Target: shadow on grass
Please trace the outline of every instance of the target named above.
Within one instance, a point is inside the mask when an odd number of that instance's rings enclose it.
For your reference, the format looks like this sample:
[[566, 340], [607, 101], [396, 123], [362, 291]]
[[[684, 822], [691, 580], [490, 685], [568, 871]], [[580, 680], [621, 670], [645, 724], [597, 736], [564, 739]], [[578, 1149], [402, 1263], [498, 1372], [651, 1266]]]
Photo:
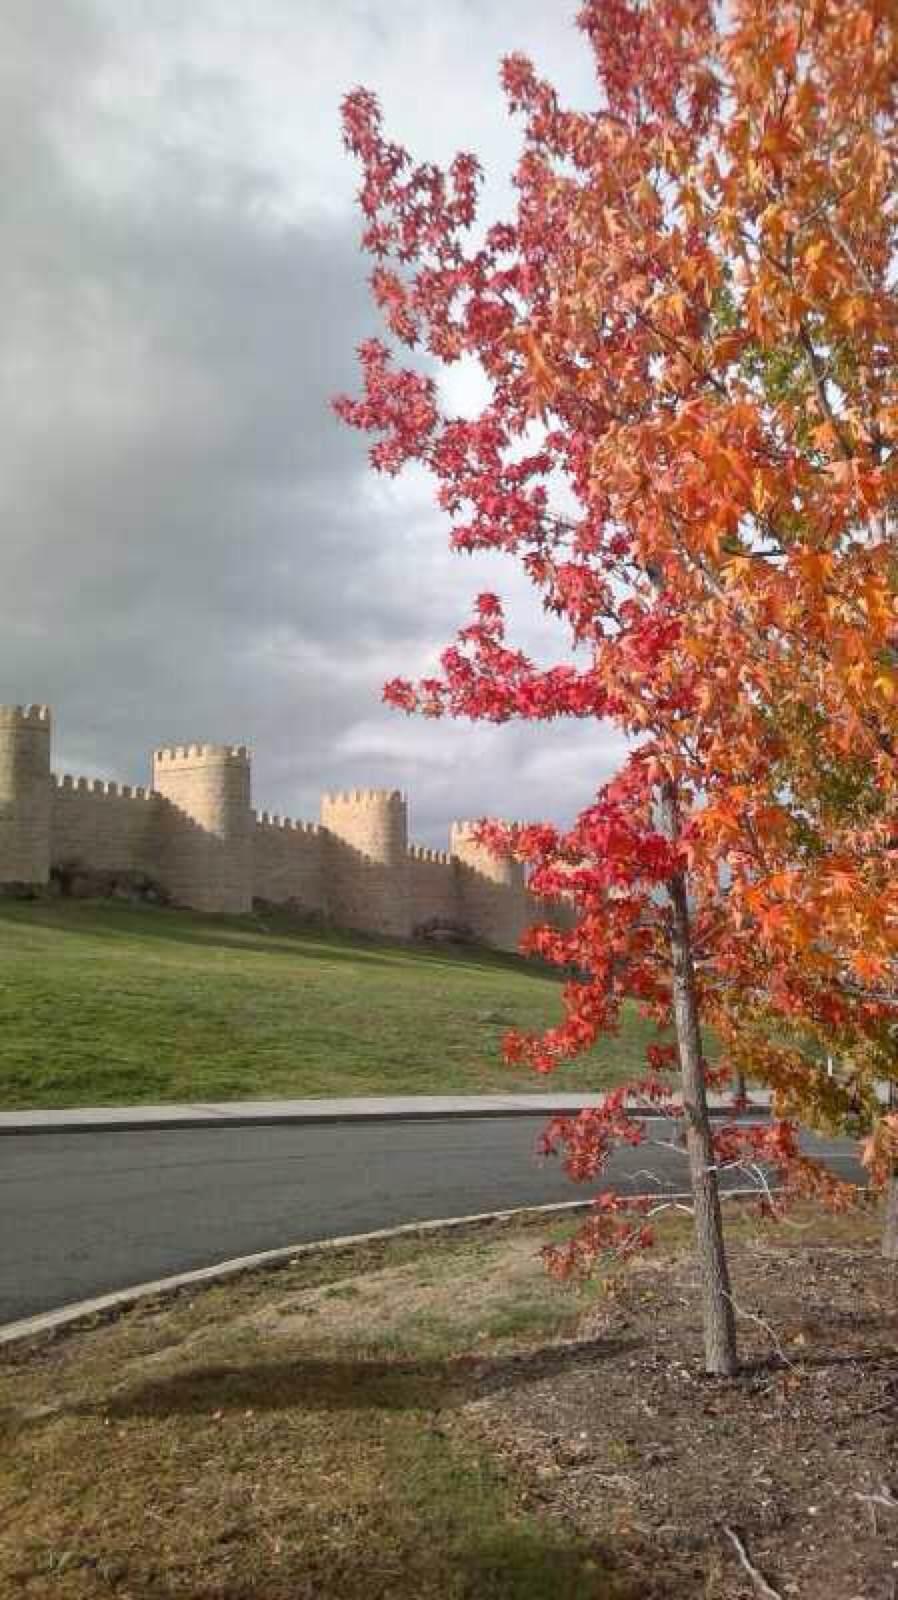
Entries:
[[215, 918], [199, 921], [196, 914], [160, 907], [142, 912], [120, 910], [109, 902], [71, 902], [72, 910], [54, 906], [50, 910], [43, 904], [27, 918], [8, 909], [0, 901], [0, 922], [44, 928], [60, 933], [114, 941], [124, 938], [149, 939], [201, 948], [216, 949], [235, 956], [248, 953], [289, 955], [299, 960], [323, 960], [353, 964], [362, 962], [392, 967], [399, 954], [358, 943], [346, 946], [317, 930], [263, 932], [255, 918]]
[[[432, 1527], [426, 1519], [421, 1522], [415, 1551], [371, 1541], [353, 1544], [342, 1539], [339, 1551], [299, 1548], [256, 1569], [251, 1580], [221, 1575], [209, 1582], [190, 1583], [189, 1600], [336, 1600], [432, 1600], [438, 1595], [440, 1600], [633, 1600], [644, 1593], [624, 1577], [624, 1564], [572, 1534], [565, 1535], [535, 1519], [510, 1523], [489, 1535], [453, 1537], [447, 1528], [437, 1529], [438, 1549], [431, 1546]], [[171, 1582], [158, 1570], [145, 1579], [128, 1574], [127, 1593], [134, 1600], [187, 1600], [183, 1580]]]
[[613, 1600], [627, 1592], [610, 1578], [605, 1561], [582, 1542], [572, 1537], [564, 1539], [535, 1523], [531, 1528], [513, 1528], [497, 1531], [494, 1537], [467, 1548], [461, 1553], [458, 1567], [459, 1595], [478, 1600]]
[[361, 933], [354, 935], [299, 922], [287, 923], [280, 917], [201, 917], [196, 913], [167, 908], [127, 909], [108, 901], [33, 902], [23, 908], [22, 902], [0, 902], [0, 922], [48, 928], [58, 932], [119, 939], [124, 935], [239, 953], [279, 954], [308, 959], [387, 967], [408, 966], [520, 975], [557, 986], [560, 976], [543, 964], [510, 953], [463, 945], [435, 948], [415, 942], [397, 943]]
[[494, 1392], [590, 1366], [636, 1347], [636, 1340], [593, 1339], [549, 1346], [507, 1356], [466, 1357], [438, 1361], [365, 1358], [337, 1360], [314, 1356], [246, 1365], [220, 1364], [156, 1379], [82, 1409], [120, 1418], [207, 1415], [230, 1411], [279, 1411], [297, 1406], [312, 1411], [380, 1410], [395, 1411], [448, 1408], [467, 1395], [476, 1376], [482, 1389]]

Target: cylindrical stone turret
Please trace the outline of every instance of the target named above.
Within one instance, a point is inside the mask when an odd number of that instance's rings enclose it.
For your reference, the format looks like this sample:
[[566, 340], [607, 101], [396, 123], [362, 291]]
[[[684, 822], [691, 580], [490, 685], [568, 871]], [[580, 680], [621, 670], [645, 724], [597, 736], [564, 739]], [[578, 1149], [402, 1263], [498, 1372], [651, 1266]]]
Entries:
[[466, 821], [453, 823], [450, 830], [450, 852], [459, 861], [459, 895], [461, 916], [476, 938], [499, 949], [516, 950], [529, 921], [525, 871], [521, 863], [509, 857], [496, 854], [477, 841], [475, 835], [476, 823]]
[[51, 720], [48, 706], [0, 706], [0, 884], [46, 884], [49, 876], [50, 858], [51, 807], [50, 746]]
[[406, 800], [398, 791], [370, 790], [323, 795], [321, 803], [321, 823], [328, 831], [328, 912], [336, 923], [400, 938], [410, 937], [411, 923], [408, 878], [408, 832]]
[[163, 882], [177, 903], [208, 912], [244, 913], [252, 910], [253, 839], [254, 820], [251, 809], [249, 754], [244, 746], [192, 745], [156, 750], [153, 755], [153, 788], [172, 803], [161, 820], [160, 863]]

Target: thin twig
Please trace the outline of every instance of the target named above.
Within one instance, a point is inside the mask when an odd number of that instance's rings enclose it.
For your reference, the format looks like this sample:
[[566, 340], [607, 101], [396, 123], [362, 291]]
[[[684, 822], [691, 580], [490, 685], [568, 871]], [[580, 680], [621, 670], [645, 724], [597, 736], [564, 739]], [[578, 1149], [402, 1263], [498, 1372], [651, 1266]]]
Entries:
[[898, 1403], [898, 1397], [893, 1397], [878, 1405], [853, 1414], [856, 1419], [861, 1419], [882, 1414], [894, 1409]]
[[829, 425], [838, 443], [841, 455], [845, 461], [853, 461], [855, 453], [832, 406], [826, 387], [827, 375], [825, 364], [815, 347], [804, 322], [799, 322], [799, 341], [803, 350], [822, 414]]
[[723, 1530], [733, 1546], [741, 1565], [752, 1581], [762, 1600], [783, 1600], [781, 1593], [768, 1584], [762, 1573], [754, 1565], [749, 1558], [745, 1545], [734, 1530], [725, 1524]]
[[792, 1371], [797, 1370], [795, 1365], [786, 1354], [774, 1329], [769, 1322], [758, 1315], [746, 1310], [737, 1303], [732, 1294], [725, 1296], [729, 1301], [736, 1316], [751, 1321], [761, 1328], [768, 1336], [775, 1352], [784, 1365]]
[[898, 1500], [895, 1499], [887, 1485], [882, 1483], [879, 1494], [871, 1494], [855, 1491], [853, 1496], [867, 1505], [870, 1514], [873, 1536], [878, 1537], [879, 1531], [877, 1507], [882, 1506], [888, 1509], [898, 1509]]
[[892, 1509], [898, 1509], [898, 1501], [886, 1484], [882, 1484], [878, 1493], [865, 1493], [858, 1491], [854, 1491], [854, 1497], [863, 1502]]
[[864, 287], [869, 294], [876, 295], [882, 291], [864, 265], [840, 227], [832, 218], [828, 216], [826, 223], [830, 233], [858, 274]]
[[626, 1474], [596, 1474], [593, 1480], [603, 1487], [615, 1491], [633, 1494], [637, 1493], [637, 1486], [632, 1477]]

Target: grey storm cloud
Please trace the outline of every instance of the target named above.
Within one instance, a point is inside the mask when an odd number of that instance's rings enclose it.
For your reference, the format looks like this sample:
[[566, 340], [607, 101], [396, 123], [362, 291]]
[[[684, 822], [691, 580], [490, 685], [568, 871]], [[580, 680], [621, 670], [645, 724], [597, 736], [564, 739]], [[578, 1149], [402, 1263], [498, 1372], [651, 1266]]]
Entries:
[[[448, 561], [443, 530], [420, 485], [405, 493], [371, 481], [363, 442], [335, 421], [329, 397], [356, 384], [355, 346], [376, 327], [352, 206], [301, 205], [285, 194], [284, 173], [259, 144], [206, 136], [245, 114], [239, 49], [228, 72], [177, 60], [177, 8], [149, 5], [145, 47], [151, 55], [154, 15], [168, 54], [152, 97], [105, 99], [101, 88], [120, 67], [121, 37], [102, 5], [7, 0], [0, 17], [0, 161], [6, 198], [0, 219], [0, 296], [5, 318], [0, 358], [0, 496], [4, 532], [0, 552], [0, 699], [50, 701], [56, 714], [56, 767], [141, 781], [155, 743], [199, 738], [244, 740], [254, 745], [256, 803], [296, 815], [311, 815], [323, 787], [393, 783], [411, 791], [417, 837], [440, 843], [449, 817], [484, 813], [570, 815], [609, 770], [617, 745], [601, 729], [447, 728], [402, 720], [379, 705], [383, 679], [426, 666], [464, 616], [470, 595], [495, 583]], [[323, 191], [336, 139], [336, 97], [321, 142]], [[205, 3], [205, 25], [234, 26], [240, 6]], [[316, 155], [305, 138], [301, 166], [310, 172]], [[346, 166], [345, 194], [350, 200], [356, 177]]]

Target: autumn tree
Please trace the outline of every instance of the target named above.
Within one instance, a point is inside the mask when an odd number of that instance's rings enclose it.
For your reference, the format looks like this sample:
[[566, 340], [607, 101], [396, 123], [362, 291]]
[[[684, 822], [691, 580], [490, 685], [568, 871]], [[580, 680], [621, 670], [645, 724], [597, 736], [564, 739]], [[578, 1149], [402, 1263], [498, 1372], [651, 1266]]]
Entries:
[[[507, 1053], [545, 1071], [617, 1026], [624, 1002], [636, 999], [677, 1042], [651, 1046], [645, 1078], [549, 1133], [576, 1177], [599, 1176], [616, 1140], [642, 1141], [647, 1125], [627, 1113], [628, 1094], [670, 1111], [678, 1072], [703, 1280], [706, 1364], [713, 1373], [735, 1370], [734, 1310], [720, 1225], [720, 1168], [777, 1169], [782, 1191], [837, 1195], [839, 1185], [799, 1152], [796, 1118], [835, 1122], [862, 1109], [872, 1130], [868, 1152], [875, 1178], [888, 1178], [896, 1128], [875, 1102], [873, 1077], [894, 1071], [896, 896], [898, 686], [893, 519], [897, 411], [894, 289], [896, 31], [894, 8], [869, 0], [738, 0], [724, 12], [703, 0], [590, 0], [578, 17], [596, 64], [596, 107], [571, 111], [521, 55], [504, 60], [501, 81], [524, 134], [511, 220], [477, 228], [478, 162], [459, 154], [446, 171], [412, 159], [384, 136], [375, 97], [358, 89], [344, 102], [345, 141], [363, 165], [364, 244], [376, 259], [370, 283], [393, 338], [362, 345], [363, 397], [335, 403], [346, 421], [377, 434], [371, 463], [392, 474], [413, 460], [430, 468], [456, 550], [500, 549], [516, 557], [569, 636], [570, 650], [557, 664], [535, 664], [506, 639], [501, 601], [485, 594], [432, 680], [388, 684], [386, 697], [407, 710], [491, 719], [606, 718], [632, 738], [629, 759], [568, 832], [547, 825], [485, 835], [530, 862], [533, 888], [574, 903], [575, 926], [533, 929], [528, 947], [579, 973], [565, 988], [565, 1021], [541, 1038], [509, 1037]], [[781, 1114], [767, 1127], [710, 1127], [706, 1089], [734, 1069], [768, 1079]], [[473, 420], [443, 413], [432, 366], [473, 356], [490, 382], [490, 400]], [[646, 1235], [607, 1192], [562, 1265], [616, 1242], [629, 1249]], [[713, 1074], [702, 1057], [701, 1025], [713, 1025], [725, 1054]], [[832, 1049], [852, 1062], [852, 1082], [826, 1076], [820, 1058]], [[398, 366], [395, 344], [420, 354]]]

